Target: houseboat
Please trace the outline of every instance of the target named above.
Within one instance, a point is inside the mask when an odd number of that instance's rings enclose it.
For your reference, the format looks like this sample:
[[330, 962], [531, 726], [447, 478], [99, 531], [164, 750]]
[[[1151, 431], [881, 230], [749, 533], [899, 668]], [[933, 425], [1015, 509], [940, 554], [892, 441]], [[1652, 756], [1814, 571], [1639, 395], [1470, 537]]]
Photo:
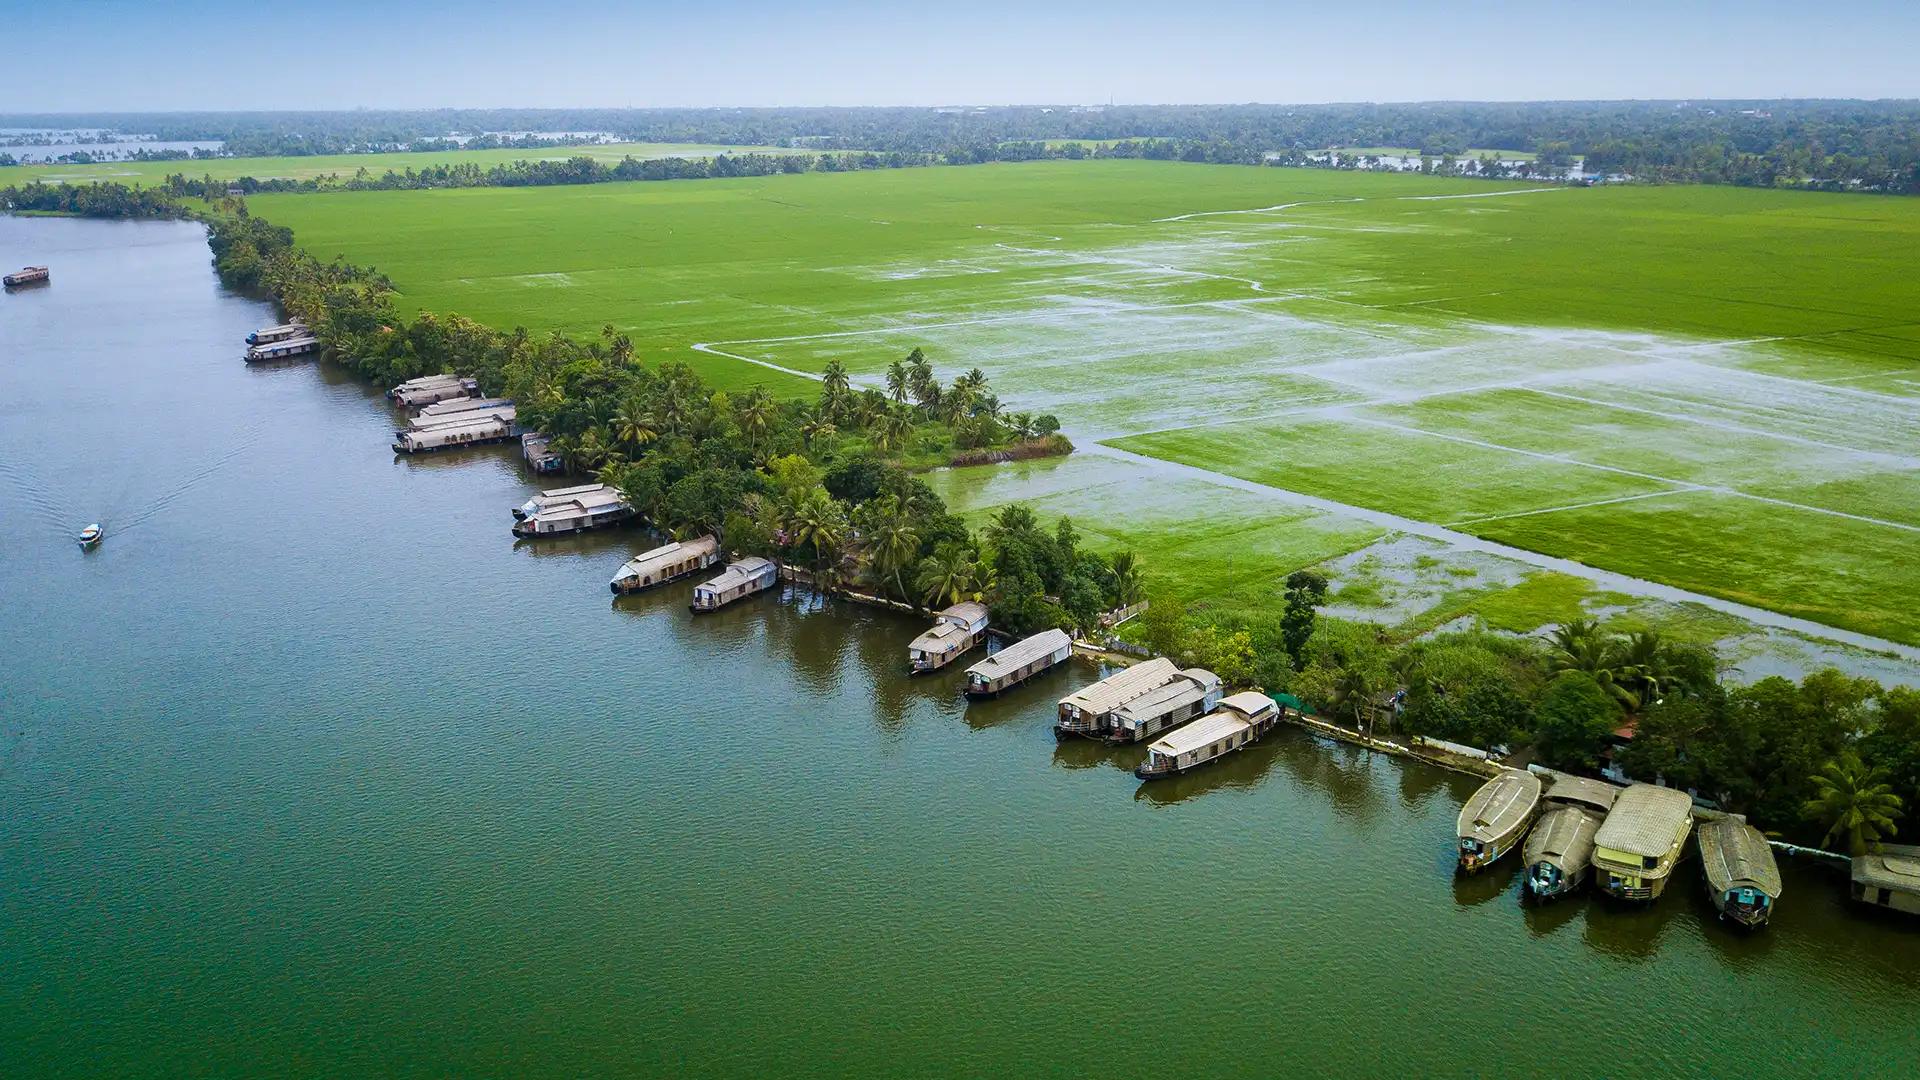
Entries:
[[287, 323], [261, 328], [249, 333], [245, 339], [246, 344], [251, 345], [267, 344], [303, 336], [311, 336], [310, 330], [304, 322], [294, 318]]
[[1595, 881], [1604, 892], [1619, 899], [1649, 901], [1658, 897], [1664, 890], [1692, 828], [1691, 798], [1683, 791], [1643, 783], [1631, 785], [1620, 793], [1596, 835], [1593, 860]]
[[1473, 873], [1486, 868], [1520, 845], [1522, 838], [1538, 813], [1542, 787], [1540, 778], [1525, 770], [1505, 769], [1484, 784], [1467, 800], [1457, 819], [1457, 859], [1459, 871]]
[[514, 511], [517, 521], [511, 529], [515, 536], [525, 538], [565, 535], [622, 523], [634, 518], [637, 513], [618, 489], [606, 484], [592, 484], [542, 492]]
[[104, 539], [104, 531], [101, 525], [93, 522], [81, 530], [78, 535], [77, 542], [84, 549], [89, 549], [98, 545]]
[[393, 449], [402, 453], [419, 453], [505, 441], [516, 436], [516, 411], [512, 406], [488, 410], [478, 410], [437, 417], [413, 418], [406, 429], [397, 431]]
[[480, 397], [478, 380], [446, 374], [422, 377], [398, 384], [388, 392], [388, 396], [400, 406], [415, 409], [457, 397]]
[[1177, 666], [1169, 658], [1157, 657], [1122, 669], [1116, 673], [1061, 699], [1058, 704], [1054, 735], [1061, 740], [1074, 736], [1099, 737], [1106, 733], [1112, 713], [1127, 702], [1165, 685], [1178, 674]]
[[1113, 712], [1104, 736], [1111, 743], [1136, 742], [1154, 737], [1194, 718], [1206, 715], [1217, 707], [1223, 694], [1222, 682], [1217, 675], [1205, 669], [1193, 668], [1180, 671], [1165, 685], [1129, 701]]
[[1149, 746], [1147, 759], [1135, 770], [1136, 777], [1142, 781], [1176, 775], [1253, 744], [1277, 724], [1281, 715], [1277, 704], [1263, 693], [1244, 691], [1221, 699], [1215, 711], [1175, 730]]
[[557, 473], [564, 470], [564, 462], [561, 456], [550, 448], [550, 437], [536, 432], [529, 432], [521, 435], [521, 442], [523, 458], [531, 469], [537, 474]]
[[949, 607], [937, 614], [933, 626], [913, 639], [909, 646], [909, 673], [916, 675], [942, 669], [959, 657], [985, 641], [988, 627], [988, 612], [985, 605], [977, 602], [962, 602]]
[[7, 287], [13, 287], [40, 283], [50, 281], [50, 273], [48, 267], [44, 266], [28, 266], [14, 272], [6, 274], [0, 280]]
[[693, 540], [671, 543], [644, 553], [626, 562], [610, 581], [610, 590], [617, 594], [637, 592], [684, 577], [716, 564], [720, 559], [716, 537], [707, 535]]
[[1920, 846], [1883, 844], [1871, 853], [1851, 860], [1851, 896], [1856, 901], [1873, 906], [1920, 916]]
[[243, 357], [247, 363], [267, 362], [292, 358], [313, 353], [319, 348], [319, 340], [308, 335], [289, 338], [250, 346]]
[[1062, 630], [1050, 629], [1023, 639], [999, 651], [967, 669], [965, 691], [967, 697], [980, 698], [995, 696], [1068, 659], [1072, 650], [1070, 637]]
[[1595, 836], [1619, 792], [1618, 787], [1602, 781], [1556, 773], [1542, 799], [1540, 817], [1524, 841], [1523, 852], [1523, 897], [1545, 902], [1577, 891], [1590, 876]]
[[749, 556], [730, 563], [720, 575], [697, 586], [689, 609], [695, 613], [711, 612], [732, 602], [774, 587], [778, 576], [776, 564], [766, 558]]
[[1782, 890], [1782, 879], [1772, 850], [1764, 835], [1737, 815], [1702, 821], [1696, 833], [1708, 895], [1722, 918], [1748, 930], [1765, 927]]
[[461, 396], [443, 400], [421, 407], [416, 414], [416, 419], [447, 416], [482, 410], [495, 410], [516, 405], [513, 399], [493, 398], [480, 398]]

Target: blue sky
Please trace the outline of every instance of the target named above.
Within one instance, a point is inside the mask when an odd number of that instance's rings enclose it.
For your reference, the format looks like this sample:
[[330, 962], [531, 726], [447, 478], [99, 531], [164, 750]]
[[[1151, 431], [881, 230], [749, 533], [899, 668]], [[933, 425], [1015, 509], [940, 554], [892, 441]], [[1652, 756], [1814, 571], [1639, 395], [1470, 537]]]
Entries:
[[543, 0], [277, 2], [273, 0], [0, 0], [0, 51], [6, 73], [0, 111], [471, 106], [621, 106], [1136, 102], [1278, 102], [1733, 97], [1920, 97], [1920, 2], [1834, 4], [1609, 0], [1457, 3], [1045, 2], [915, 3]]

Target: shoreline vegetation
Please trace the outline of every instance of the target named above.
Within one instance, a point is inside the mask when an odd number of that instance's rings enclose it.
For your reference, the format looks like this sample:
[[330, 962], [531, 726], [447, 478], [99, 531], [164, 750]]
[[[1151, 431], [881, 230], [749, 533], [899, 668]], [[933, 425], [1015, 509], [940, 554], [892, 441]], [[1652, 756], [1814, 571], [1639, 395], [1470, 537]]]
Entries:
[[[858, 583], [879, 595], [932, 606], [971, 598], [989, 602], [996, 627], [1015, 634], [1056, 626], [1095, 632], [1103, 613], [1148, 599], [1140, 560], [1130, 551], [1094, 552], [1064, 516], [1049, 530], [1027, 505], [1006, 505], [974, 532], [910, 471], [968, 457], [1068, 451], [1052, 418], [1005, 412], [977, 369], [943, 386], [918, 348], [887, 369], [887, 391], [856, 389], [838, 361], [827, 367], [816, 402], [781, 401], [760, 387], [737, 396], [709, 389], [686, 364], [640, 365], [627, 338], [608, 327], [596, 342], [497, 330], [454, 315], [400, 316], [385, 275], [338, 260], [325, 264], [295, 246], [292, 231], [250, 216], [242, 201], [221, 196], [195, 208], [166, 193], [114, 185], [32, 187], [37, 210], [112, 217], [193, 217], [205, 222], [221, 280], [236, 289], [264, 291], [316, 329], [330, 357], [377, 384], [449, 370], [478, 378], [488, 393], [515, 398], [527, 425], [550, 434], [570, 467], [618, 486], [658, 529], [678, 536], [717, 531], [729, 548], [801, 567], [825, 590]], [[1605, 762], [1694, 792], [1797, 843], [1844, 846], [1855, 853], [1898, 832], [1898, 819], [1920, 794], [1920, 693], [1825, 669], [1796, 682], [1774, 676], [1743, 687], [1723, 684], [1710, 651], [1643, 632], [1617, 636], [1586, 620], [1563, 625], [1549, 643], [1476, 628], [1396, 641], [1382, 626], [1318, 615], [1329, 595], [1326, 577], [1305, 569], [1289, 576], [1282, 610], [1208, 611], [1204, 598], [1160, 594], [1126, 632], [1138, 646], [1217, 673], [1225, 683], [1296, 695], [1321, 713], [1373, 734], [1376, 727], [1486, 747], [1506, 746], [1549, 766], [1591, 774]]]

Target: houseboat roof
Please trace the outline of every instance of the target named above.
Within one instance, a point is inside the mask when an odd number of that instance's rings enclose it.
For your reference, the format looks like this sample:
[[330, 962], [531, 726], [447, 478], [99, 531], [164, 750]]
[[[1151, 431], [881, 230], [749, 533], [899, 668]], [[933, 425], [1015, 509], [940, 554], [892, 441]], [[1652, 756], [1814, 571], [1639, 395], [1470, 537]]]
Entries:
[[961, 625], [942, 620], [914, 638], [910, 644], [910, 649], [925, 652], [946, 652], [951, 647], [970, 640], [972, 636], [971, 632]]
[[452, 413], [423, 415], [408, 419], [409, 429], [416, 432], [483, 420], [495, 420], [509, 423], [517, 418], [517, 409], [511, 405], [503, 405], [457, 411]]
[[1113, 710], [1113, 715], [1120, 719], [1138, 721], [1153, 717], [1202, 699], [1220, 686], [1219, 677], [1204, 669], [1194, 668], [1177, 672], [1167, 683], [1138, 696]]
[[255, 333], [259, 334], [284, 333], [308, 329], [305, 323], [297, 319], [286, 323], [258, 328]]
[[1883, 844], [1878, 851], [1851, 860], [1852, 879], [1855, 883], [1920, 895], [1920, 846]]
[[546, 493], [536, 500], [538, 507], [528, 518], [555, 517], [599, 512], [609, 507], [625, 505], [625, 497], [615, 488], [601, 483], [572, 489], [563, 489], [564, 494]]
[[1680, 825], [1691, 813], [1691, 799], [1684, 791], [1647, 784], [1634, 784], [1620, 793], [1596, 837], [1596, 846], [1648, 858], [1662, 857], [1671, 850]]
[[511, 418], [489, 413], [447, 420], [443, 423], [415, 428], [399, 433], [405, 437], [424, 438], [446, 436], [464, 432], [497, 429], [511, 422]]
[[1176, 729], [1150, 745], [1150, 752], [1166, 756], [1176, 756], [1196, 750], [1225, 737], [1235, 734], [1252, 726], [1246, 715], [1238, 711], [1222, 708]]
[[973, 601], [965, 601], [951, 605], [939, 612], [937, 617], [954, 620], [969, 625], [986, 620], [988, 616], [988, 610], [985, 604]]
[[1523, 852], [1529, 863], [1543, 859], [1552, 860], [1564, 868], [1567, 860], [1590, 861], [1594, 839], [1601, 821], [1599, 813], [1585, 803], [1563, 803], [1545, 810], [1526, 838]]
[[1129, 667], [1061, 699], [1060, 707], [1074, 707], [1085, 713], [1097, 716], [1113, 711], [1125, 703], [1164, 686], [1179, 673], [1172, 660], [1162, 657], [1156, 657]]
[[542, 490], [536, 498], [540, 500], [564, 500], [601, 491], [602, 489], [612, 490], [609, 485], [599, 482], [582, 485], [578, 485], [557, 489], [550, 489]]
[[1257, 691], [1243, 691], [1223, 698], [1219, 703], [1220, 708], [1233, 710], [1250, 717], [1256, 716], [1263, 712], [1275, 710], [1278, 706], [1270, 696]]
[[463, 396], [449, 398], [421, 407], [419, 415], [423, 417], [428, 416], [449, 414], [475, 410], [511, 406], [515, 405], [513, 399], [491, 398], [478, 398]]
[[1556, 773], [1542, 796], [1547, 800], [1581, 805], [1598, 810], [1603, 814], [1611, 809], [1621, 790], [1615, 785], [1599, 780]]
[[391, 389], [390, 393], [398, 394], [406, 391], [427, 389], [461, 384], [462, 377], [452, 374], [438, 374], [418, 377], [401, 382]]
[[1532, 773], [1516, 769], [1506, 769], [1485, 783], [1466, 801], [1457, 820], [1457, 836], [1491, 842], [1508, 835], [1537, 808], [1541, 791], [1540, 779]]
[[1063, 630], [1050, 629], [1021, 640], [970, 667], [967, 671], [989, 681], [1000, 678], [1032, 661], [1043, 658], [1064, 647], [1070, 646], [1071, 640]]
[[1775, 857], [1763, 834], [1736, 816], [1701, 822], [1697, 833], [1705, 875], [1717, 893], [1739, 887], [1752, 887], [1776, 899], [1781, 894], [1782, 882]]
[[628, 577], [637, 577], [646, 573], [657, 564], [670, 564], [689, 557], [699, 557], [713, 552], [717, 547], [717, 541], [711, 534], [693, 540], [673, 542], [640, 554], [627, 561], [615, 576], [615, 581]]
[[763, 557], [749, 556], [729, 564], [722, 573], [699, 586], [716, 591], [723, 591], [746, 583], [750, 579], [772, 567], [771, 561]]

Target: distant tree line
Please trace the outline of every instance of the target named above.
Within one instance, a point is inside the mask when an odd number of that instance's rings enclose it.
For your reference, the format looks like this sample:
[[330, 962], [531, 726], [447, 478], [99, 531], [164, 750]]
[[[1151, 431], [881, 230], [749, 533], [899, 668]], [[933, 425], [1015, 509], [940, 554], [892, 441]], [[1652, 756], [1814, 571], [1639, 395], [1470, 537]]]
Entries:
[[159, 187], [151, 188], [132, 187], [115, 183], [87, 184], [48, 184], [35, 181], [23, 186], [0, 187], [0, 208], [15, 212], [67, 214], [86, 217], [107, 218], [178, 218], [188, 216], [187, 208], [180, 203], [173, 193]]
[[[456, 131], [608, 132], [626, 139], [971, 157], [999, 153], [1005, 144], [1065, 140], [1155, 142], [1176, 145], [1178, 159], [1254, 163], [1276, 154], [1304, 165], [1310, 155], [1342, 147], [1406, 147], [1428, 157], [1465, 159], [1473, 149], [1534, 153], [1547, 167], [1584, 157], [1591, 169], [1657, 181], [1807, 186], [1894, 192], [1920, 192], [1920, 101], [1756, 100], [1498, 103], [999, 107], [987, 108], [545, 109], [46, 115], [0, 115], [1, 126], [70, 128], [83, 125], [146, 133], [171, 141], [222, 139], [234, 155], [320, 154], [417, 147]], [[524, 137], [532, 145], [550, 145], [556, 140]]]

